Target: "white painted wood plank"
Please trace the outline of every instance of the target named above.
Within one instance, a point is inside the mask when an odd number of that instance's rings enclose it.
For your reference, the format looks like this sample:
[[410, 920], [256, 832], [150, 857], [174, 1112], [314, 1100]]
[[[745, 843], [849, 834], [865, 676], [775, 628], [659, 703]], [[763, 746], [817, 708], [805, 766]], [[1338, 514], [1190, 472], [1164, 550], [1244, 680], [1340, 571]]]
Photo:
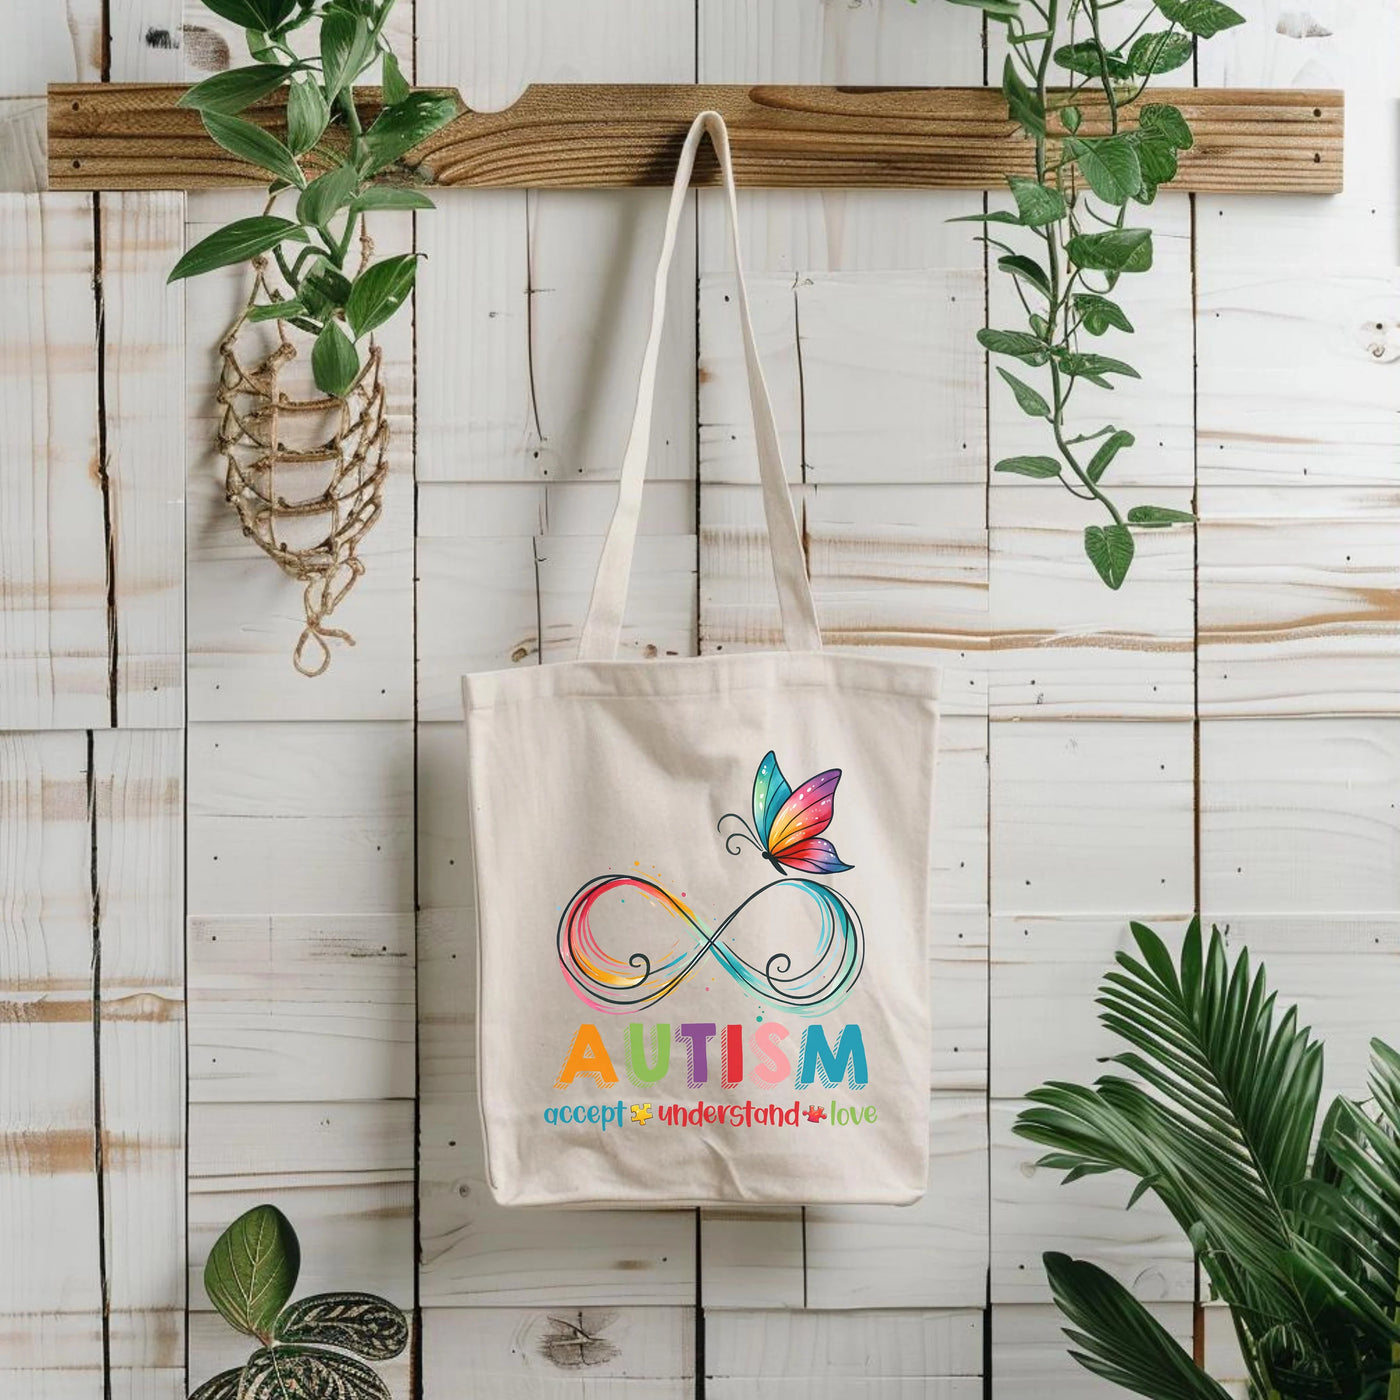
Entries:
[[188, 838], [190, 914], [239, 916], [403, 913], [412, 907], [412, 733], [408, 724], [300, 723], [278, 724], [202, 724], [191, 727]]
[[193, 1102], [324, 1101], [413, 1097], [415, 1072], [414, 927], [411, 914], [241, 917], [190, 920], [189, 1050]]
[[116, 722], [123, 727], [168, 727], [183, 722], [185, 658], [184, 613], [184, 433], [168, 406], [182, 401], [184, 362], [182, 288], [167, 286], [167, 276], [184, 245], [184, 200], [178, 193], [106, 194], [99, 199], [105, 364], [104, 405], [115, 600]]
[[1209, 716], [1395, 714], [1400, 690], [1400, 619], [1395, 606], [1400, 518], [1393, 492], [1374, 488], [1212, 488], [1204, 493], [1200, 546], [1200, 697], [1202, 713]]
[[1202, 720], [1200, 737], [1201, 787], [1200, 844], [1202, 903], [1206, 910], [1364, 913], [1394, 910], [1400, 885], [1400, 723], [1394, 717], [1354, 718]]
[[991, 1296], [994, 1303], [1047, 1303], [1051, 1297], [1041, 1261], [1044, 1252], [1053, 1250], [1088, 1259], [1111, 1273], [1143, 1302], [1189, 1302], [1194, 1296], [1194, 1263], [1189, 1243], [1164, 1208], [1149, 1194], [1129, 1210], [1125, 1208], [1135, 1183], [1123, 1173], [1100, 1175], [1062, 1186], [1063, 1172], [1034, 1165], [1046, 1150], [1013, 1134], [1014, 1117], [1028, 1104], [1012, 1100], [993, 1100], [990, 1107], [991, 1143]]
[[805, 1209], [807, 1307], [820, 1308], [937, 1307], [980, 1306], [985, 1295], [988, 1260], [987, 1109], [984, 1097], [940, 1092], [931, 1097], [929, 1190], [921, 1202], [906, 1207], [814, 1206]]
[[934, 804], [933, 857], [931, 900], [934, 909], [987, 908], [989, 882], [989, 726], [982, 718], [954, 715], [941, 718], [939, 727]]
[[[192, 1312], [211, 1311], [200, 1281], [207, 1254], [219, 1234], [236, 1216], [265, 1200], [278, 1206], [289, 1217], [301, 1241], [302, 1264], [298, 1287], [304, 1293], [353, 1289], [375, 1292], [406, 1308], [413, 1302], [414, 1112], [412, 1101], [381, 1101], [363, 1103], [191, 1104], [189, 1126], [189, 1298]], [[206, 1374], [203, 1356], [191, 1356], [191, 1374]]]
[[1208, 256], [1203, 248], [1198, 274], [1200, 483], [1205, 487], [1253, 485], [1382, 484], [1390, 480], [1397, 445], [1396, 410], [1400, 352], [1400, 278], [1392, 259], [1371, 265], [1339, 264], [1324, 271], [1309, 263], [1284, 266], [1241, 261], [1235, 250]]
[[10, 728], [105, 726], [108, 721], [108, 628], [102, 481], [98, 466], [96, 318], [92, 286], [94, 255], [92, 201], [84, 196], [0, 196], [0, 353], [8, 370], [0, 379], [0, 408], [7, 428], [0, 440], [0, 558], [0, 724]]
[[[1052, 1305], [1005, 1304], [994, 1307], [991, 1315], [993, 1383], [997, 1400], [1114, 1400], [1124, 1392], [1087, 1372], [1068, 1356], [1068, 1341], [1063, 1334], [1064, 1319]], [[1192, 1335], [1192, 1312], [1189, 1304], [1163, 1304], [1152, 1309], [1157, 1319], [1189, 1353]]]
[[185, 1253], [185, 1063], [183, 905], [183, 788], [184, 738], [181, 731], [125, 730], [94, 735], [95, 852], [100, 931], [100, 1051], [107, 1298], [110, 1321], [110, 1364], [114, 1370], [163, 1372], [183, 1366], [185, 1301], [180, 1270]]
[[1193, 901], [1193, 734], [1190, 722], [1051, 721], [1031, 723], [994, 721], [991, 726], [992, 913], [1100, 913], [1120, 917], [1133, 910], [1189, 907]]
[[824, 1312], [815, 1310], [722, 1312], [706, 1320], [706, 1382], [765, 1379], [779, 1381], [863, 1381], [981, 1376], [982, 1365], [982, 1315], [980, 1310], [921, 1311], [901, 1310]]
[[88, 1397], [101, 1394], [103, 1360], [94, 1094], [93, 927], [87, 751], [84, 734], [0, 734], [0, 989], [0, 1220], [4, 1221], [8, 1265], [0, 1275], [0, 1385], [47, 1395], [51, 1376], [55, 1393]]
[[47, 183], [47, 103], [43, 97], [0, 97], [0, 191], [28, 193], [44, 189]]
[[424, 1395], [432, 1400], [461, 1394], [464, 1376], [486, 1394], [569, 1400], [608, 1396], [688, 1398], [694, 1391], [694, 1311], [684, 1307], [558, 1307], [445, 1309], [428, 1307], [423, 1311]]
[[[990, 702], [995, 719], [1191, 719], [1195, 709], [1195, 551], [1192, 526], [1137, 533], [1135, 560], [1121, 590], [1108, 590], [1084, 554], [1085, 505], [1052, 481], [994, 485], [990, 491], [992, 557], [990, 563], [992, 625]], [[1189, 488], [1133, 488], [1119, 491], [1115, 498], [1121, 510], [1147, 503], [1191, 509]]]
[[61, 4], [23, 5], [8, 16], [7, 42], [0, 57], [0, 95], [41, 95], [49, 82], [100, 82], [103, 64], [102, 40], [103, 6], [100, 0], [63, 0]]

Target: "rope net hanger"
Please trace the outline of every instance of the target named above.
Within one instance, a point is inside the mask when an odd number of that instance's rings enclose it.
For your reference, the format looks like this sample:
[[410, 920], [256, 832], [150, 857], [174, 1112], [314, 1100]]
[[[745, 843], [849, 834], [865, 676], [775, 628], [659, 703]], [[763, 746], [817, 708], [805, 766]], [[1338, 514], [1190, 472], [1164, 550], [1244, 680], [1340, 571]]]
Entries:
[[[330, 667], [332, 639], [354, 646], [353, 636], [327, 622], [366, 570], [358, 546], [382, 514], [389, 432], [381, 347], [371, 339], [360, 373], [343, 398], [307, 392], [300, 384], [289, 394], [284, 381], [300, 357], [292, 332], [308, 338], [281, 318], [275, 319], [276, 344], [249, 365], [242, 363], [238, 349], [253, 306], [284, 299], [271, 282], [267, 258], [254, 260], [254, 282], [246, 305], [220, 344], [221, 371], [216, 396], [221, 412], [217, 443], [226, 465], [225, 495], [237, 512], [244, 533], [303, 587], [304, 627], [293, 652], [293, 664], [303, 676], [318, 677]], [[373, 251], [366, 234], [361, 243], [362, 267]]]

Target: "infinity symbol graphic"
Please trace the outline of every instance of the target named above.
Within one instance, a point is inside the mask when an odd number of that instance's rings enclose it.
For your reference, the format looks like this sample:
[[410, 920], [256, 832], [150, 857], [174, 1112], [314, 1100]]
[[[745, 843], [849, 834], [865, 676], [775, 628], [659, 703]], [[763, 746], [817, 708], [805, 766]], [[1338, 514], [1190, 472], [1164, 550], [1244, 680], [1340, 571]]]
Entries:
[[[712, 930], [688, 906], [660, 885], [641, 876], [609, 875], [592, 878], [575, 893], [560, 918], [557, 940], [561, 966], [577, 994], [596, 1009], [611, 1014], [644, 1009], [667, 997], [708, 955], [756, 996], [812, 1016], [829, 1012], [845, 998], [861, 973], [864, 954], [863, 930], [854, 907], [833, 889], [805, 878], [781, 878], [755, 891]], [[786, 952], [773, 953], [760, 968], [739, 955], [723, 935], [743, 910], [770, 892], [785, 887], [801, 892], [816, 904], [819, 918], [811, 965], [794, 973], [792, 957]], [[639, 950], [622, 962], [604, 949], [593, 930], [597, 902], [610, 893], [624, 898], [631, 891], [682, 921], [696, 946], [674, 952], [657, 964]]]

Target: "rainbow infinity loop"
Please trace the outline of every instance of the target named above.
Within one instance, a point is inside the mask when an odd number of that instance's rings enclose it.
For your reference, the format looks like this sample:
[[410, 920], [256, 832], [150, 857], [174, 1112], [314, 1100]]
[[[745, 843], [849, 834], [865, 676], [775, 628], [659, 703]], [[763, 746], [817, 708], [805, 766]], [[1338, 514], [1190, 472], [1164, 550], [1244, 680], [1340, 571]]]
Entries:
[[[662, 886], [639, 875], [595, 876], [575, 893], [560, 918], [557, 937], [559, 957], [565, 975], [578, 996], [596, 1009], [613, 1015], [644, 1009], [666, 998], [708, 955], [758, 998], [813, 1016], [827, 1013], [845, 999], [861, 973], [864, 956], [863, 930], [854, 907], [833, 889], [805, 878], [778, 879], [752, 893], [713, 930], [687, 906]], [[816, 904], [819, 916], [812, 962], [796, 972], [788, 952], [776, 952], [760, 966], [745, 960], [723, 936], [738, 915], [767, 893], [784, 886], [800, 891]], [[635, 952], [622, 962], [600, 944], [594, 929], [598, 901], [607, 894], [634, 892], [680, 920], [691, 935], [692, 947], [674, 949], [655, 965], [645, 953]]]

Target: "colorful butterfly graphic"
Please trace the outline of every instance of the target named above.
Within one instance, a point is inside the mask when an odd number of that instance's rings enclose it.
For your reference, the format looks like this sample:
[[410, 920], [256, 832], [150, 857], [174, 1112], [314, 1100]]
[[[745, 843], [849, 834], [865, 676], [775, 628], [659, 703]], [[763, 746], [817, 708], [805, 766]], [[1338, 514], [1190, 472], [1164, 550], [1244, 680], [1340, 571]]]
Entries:
[[723, 821], [732, 818], [740, 822], [744, 831], [731, 831], [726, 839], [726, 849], [737, 855], [738, 849], [729, 843], [736, 839], [748, 840], [781, 875], [790, 869], [813, 874], [834, 874], [854, 868], [842, 862], [833, 844], [821, 836], [833, 819], [834, 795], [842, 770], [832, 768], [809, 779], [794, 791], [780, 769], [773, 750], [762, 760], [755, 775], [752, 800], [753, 828], [736, 812], [721, 817], [717, 829], [722, 829]]

